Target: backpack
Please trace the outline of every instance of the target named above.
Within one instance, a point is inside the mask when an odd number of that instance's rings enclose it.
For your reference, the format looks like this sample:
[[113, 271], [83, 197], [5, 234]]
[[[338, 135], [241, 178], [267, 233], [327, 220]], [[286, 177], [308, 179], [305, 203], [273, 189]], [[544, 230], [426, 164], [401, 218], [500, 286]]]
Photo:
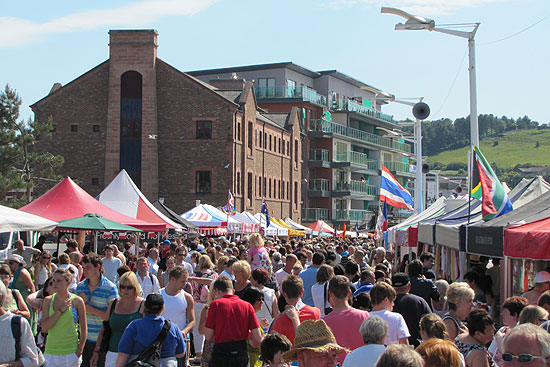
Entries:
[[15, 340], [15, 361], [20, 360], [21, 346], [20, 347], [21, 337], [21, 317], [23, 316], [17, 315], [16, 315], [12, 317], [11, 322], [11, 328], [12, 334]]
[[161, 351], [162, 345], [170, 330], [171, 326], [171, 322], [168, 320], [166, 320], [161, 331], [153, 343], [142, 351], [136, 358], [126, 364], [126, 367], [160, 367]]

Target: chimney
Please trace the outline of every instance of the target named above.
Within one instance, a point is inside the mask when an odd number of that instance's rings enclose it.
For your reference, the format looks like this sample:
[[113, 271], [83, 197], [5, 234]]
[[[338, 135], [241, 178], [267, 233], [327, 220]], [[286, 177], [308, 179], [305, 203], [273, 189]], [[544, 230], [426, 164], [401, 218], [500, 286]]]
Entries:
[[111, 63], [126, 63], [130, 62], [143, 64], [147, 64], [151, 66], [155, 65], [157, 54], [157, 38], [158, 34], [156, 30], [109, 30], [110, 40], [110, 57]]

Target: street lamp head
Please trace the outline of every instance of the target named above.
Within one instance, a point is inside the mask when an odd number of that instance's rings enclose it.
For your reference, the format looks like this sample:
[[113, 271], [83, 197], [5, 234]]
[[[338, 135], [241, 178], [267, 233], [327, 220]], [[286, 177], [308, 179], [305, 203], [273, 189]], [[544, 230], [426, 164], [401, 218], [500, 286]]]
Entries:
[[435, 26], [435, 21], [431, 19], [423, 17], [410, 14], [402, 10], [394, 8], [386, 7], [381, 7], [381, 13], [392, 14], [400, 16], [406, 19], [406, 22], [397, 24], [395, 28], [397, 30], [432, 30]]

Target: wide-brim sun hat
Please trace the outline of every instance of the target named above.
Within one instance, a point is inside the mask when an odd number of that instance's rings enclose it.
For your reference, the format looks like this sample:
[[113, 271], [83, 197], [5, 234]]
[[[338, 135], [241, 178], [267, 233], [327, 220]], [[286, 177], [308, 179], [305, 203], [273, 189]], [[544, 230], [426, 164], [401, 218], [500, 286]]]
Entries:
[[27, 265], [23, 257], [19, 255], [15, 254], [13, 254], [8, 257], [8, 262], [11, 261], [15, 261], [22, 265], [24, 267], [28, 266]]
[[349, 353], [352, 351], [337, 344], [337, 343], [333, 333], [326, 323], [322, 320], [307, 320], [300, 324], [296, 331], [296, 335], [294, 341], [294, 348], [282, 354], [281, 358], [283, 362], [290, 362], [297, 359], [297, 353], [301, 351], [308, 350], [324, 353], [325, 352]]

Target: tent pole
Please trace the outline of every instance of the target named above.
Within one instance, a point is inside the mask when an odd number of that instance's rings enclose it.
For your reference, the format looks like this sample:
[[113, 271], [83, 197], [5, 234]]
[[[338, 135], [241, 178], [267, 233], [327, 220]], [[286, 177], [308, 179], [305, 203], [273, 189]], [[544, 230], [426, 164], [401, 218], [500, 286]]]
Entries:
[[57, 248], [56, 252], [57, 254], [57, 258], [59, 258], [60, 243], [60, 239], [62, 235], [62, 232], [60, 231], [58, 231]]
[[98, 232], [97, 230], [93, 232], [94, 234], [94, 247], [95, 251], [94, 251], [97, 255], [98, 251]]

